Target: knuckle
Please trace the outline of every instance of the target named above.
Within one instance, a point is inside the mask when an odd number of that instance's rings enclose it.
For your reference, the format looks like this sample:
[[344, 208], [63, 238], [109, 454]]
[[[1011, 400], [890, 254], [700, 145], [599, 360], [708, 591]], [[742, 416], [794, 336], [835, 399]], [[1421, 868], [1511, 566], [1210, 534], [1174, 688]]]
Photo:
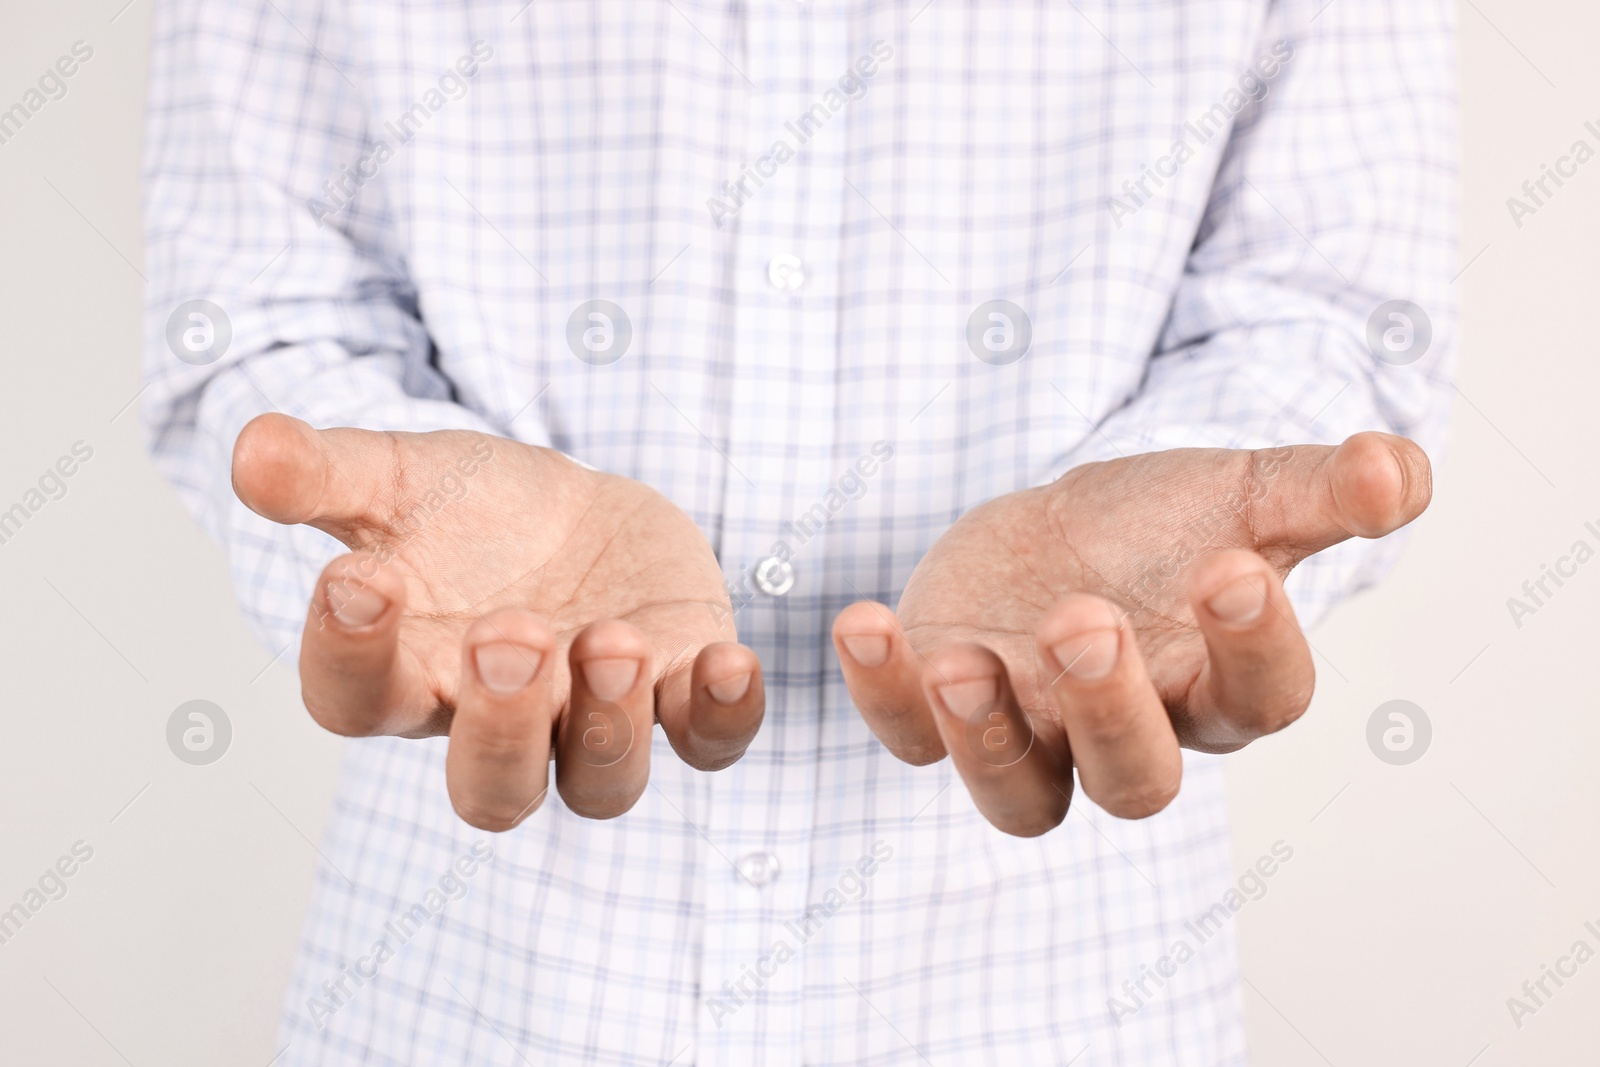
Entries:
[[857, 700], [862, 716], [871, 731], [896, 759], [909, 765], [919, 767], [934, 764], [945, 757], [946, 750], [926, 707], [909, 700], [887, 698], [875, 700]]
[[1268, 736], [1282, 731], [1299, 719], [1307, 709], [1303, 706], [1296, 706], [1260, 723], [1257, 728], [1261, 736]]
[[1086, 704], [1078, 708], [1072, 728], [1068, 734], [1075, 739], [1096, 746], [1116, 746], [1125, 741], [1136, 728], [1139, 716], [1131, 701], [1119, 698], [1114, 698]]
[[521, 763], [527, 756], [532, 745], [532, 737], [526, 723], [513, 720], [509, 717], [492, 715], [479, 718], [471, 724], [469, 733], [472, 750], [478, 760], [492, 764], [516, 765]]
[[1269, 732], [1276, 732], [1285, 728], [1297, 720], [1309, 709], [1314, 693], [1314, 682], [1308, 681], [1292, 690], [1279, 708], [1279, 712], [1269, 726]]
[[1313, 686], [1309, 683], [1293, 687], [1274, 699], [1265, 701], [1253, 708], [1241, 712], [1232, 717], [1235, 727], [1250, 739], [1272, 735], [1283, 730], [1299, 719], [1309, 707], [1313, 693]]

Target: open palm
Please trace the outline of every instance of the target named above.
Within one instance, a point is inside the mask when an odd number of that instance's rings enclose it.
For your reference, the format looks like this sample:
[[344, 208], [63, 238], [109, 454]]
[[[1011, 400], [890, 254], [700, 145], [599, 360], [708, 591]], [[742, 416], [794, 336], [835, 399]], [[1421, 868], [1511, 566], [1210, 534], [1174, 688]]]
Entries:
[[344, 735], [450, 736], [447, 782], [458, 811], [473, 825], [502, 830], [525, 818], [544, 796], [552, 753], [562, 798], [579, 813], [603, 818], [627, 810], [646, 786], [650, 732], [657, 719], [683, 759], [706, 770], [736, 761], [759, 725], [764, 702], [755, 654], [735, 643], [727, 596], [714, 554], [693, 522], [658, 492], [630, 479], [584, 469], [554, 451], [469, 431], [412, 434], [314, 428], [282, 415], [255, 419], [241, 434], [234, 455], [234, 488], [248, 507], [276, 522], [310, 524], [340, 539], [352, 552], [329, 563], [311, 599], [300, 661], [304, 700], [319, 724]]
[[1157, 812], [1176, 795], [1181, 775], [1180, 746], [1224, 752], [1282, 728], [1304, 711], [1314, 688], [1314, 665], [1281, 582], [1297, 562], [1350, 536], [1378, 537], [1409, 522], [1427, 506], [1431, 490], [1425, 454], [1404, 438], [1367, 432], [1336, 447], [1305, 446], [1257, 451], [1183, 449], [1083, 465], [1048, 486], [1007, 494], [968, 512], [929, 550], [908, 581], [895, 616], [879, 604], [861, 603], [846, 609], [835, 623], [835, 638], [851, 691], [868, 723], [898, 756], [921, 764], [951, 753], [981, 810], [1000, 828], [1023, 834], [1042, 833], [1064, 818], [1076, 774], [1086, 793], [1112, 813], [1135, 817]]

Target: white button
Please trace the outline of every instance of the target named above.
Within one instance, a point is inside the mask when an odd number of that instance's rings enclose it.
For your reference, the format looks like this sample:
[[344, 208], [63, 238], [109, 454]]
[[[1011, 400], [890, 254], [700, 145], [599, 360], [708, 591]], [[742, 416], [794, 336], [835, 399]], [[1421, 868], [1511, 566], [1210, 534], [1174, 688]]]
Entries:
[[750, 853], [740, 858], [736, 865], [739, 875], [754, 888], [763, 888], [777, 877], [781, 868], [778, 858], [772, 853], [763, 851]]
[[792, 588], [795, 580], [794, 570], [789, 562], [777, 557], [766, 557], [759, 561], [754, 570], [754, 579], [757, 586], [762, 592], [772, 596], [782, 596]]
[[799, 257], [790, 253], [783, 253], [774, 257], [769, 264], [768, 275], [770, 283], [779, 290], [795, 290], [801, 287], [805, 280], [803, 262]]

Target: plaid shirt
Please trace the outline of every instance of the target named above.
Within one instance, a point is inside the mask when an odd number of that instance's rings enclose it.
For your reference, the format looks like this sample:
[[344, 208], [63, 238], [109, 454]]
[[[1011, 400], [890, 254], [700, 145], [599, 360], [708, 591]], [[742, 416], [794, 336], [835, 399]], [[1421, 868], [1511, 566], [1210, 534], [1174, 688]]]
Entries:
[[[711, 1], [165, 0], [154, 33], [147, 162], [148, 349], [145, 418], [154, 459], [229, 555], [243, 611], [270, 649], [294, 652], [314, 577], [339, 546], [314, 530], [277, 528], [244, 510], [229, 489], [230, 444], [248, 418], [274, 408], [319, 424], [419, 430], [459, 426], [539, 444], [656, 486], [697, 521], [714, 547], [769, 686], [766, 724], [740, 764], [712, 775], [686, 769], [657, 735], [649, 789], [632, 813], [608, 823], [579, 820], [555, 797], [515, 832], [483, 836], [455, 818], [443, 787], [443, 740], [351, 742], [284, 1017], [282, 1067], [318, 1064], [1236, 1064], [1245, 1057], [1239, 977], [1230, 921], [1157, 982], [1158, 961], [1236, 886], [1218, 760], [1190, 755], [1180, 798], [1157, 818], [1121, 823], [1079, 796], [1065, 825], [1038, 840], [1009, 839], [984, 823], [948, 763], [912, 769], [888, 755], [851, 707], [827, 633], [835, 611], [861, 596], [893, 603], [925, 549], [967, 508], [1097, 458], [1178, 446], [1332, 442], [1377, 427], [1439, 446], [1454, 349], [1454, 5], [1444, 0], [1080, 0], [1064, 3], [831, 0]], [[1289, 586], [1305, 622], [1386, 567], [1393, 541], [1341, 545], [1297, 571]], [[1394, 299], [1426, 309], [1433, 340], [1420, 361], [1377, 359], [1368, 320]]]

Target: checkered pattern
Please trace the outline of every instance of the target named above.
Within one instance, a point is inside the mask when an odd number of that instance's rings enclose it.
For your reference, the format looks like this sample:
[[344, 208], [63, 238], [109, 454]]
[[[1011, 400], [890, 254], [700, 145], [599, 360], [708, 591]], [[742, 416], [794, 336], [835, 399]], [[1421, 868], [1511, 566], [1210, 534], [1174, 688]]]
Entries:
[[[1219, 763], [1191, 757], [1179, 801], [1147, 822], [1117, 822], [1080, 799], [1065, 825], [1040, 840], [1014, 840], [987, 828], [947, 764], [910, 769], [886, 754], [852, 710], [826, 633], [834, 612], [860, 595], [893, 602], [924, 550], [965, 509], [1093, 458], [1182, 445], [1334, 441], [1365, 427], [1410, 434], [1437, 450], [1453, 358], [1454, 8], [1447, 0], [1077, 0], [1073, 2], [478, 0], [165, 0], [155, 24], [147, 169], [149, 307], [145, 417], [155, 460], [229, 554], [243, 610], [271, 650], [295, 646], [312, 580], [338, 546], [317, 532], [274, 528], [242, 509], [229, 490], [229, 447], [244, 421], [275, 408], [319, 424], [412, 429], [467, 427], [541, 444], [659, 487], [703, 527], [735, 589], [785, 541], [797, 579], [784, 597], [751, 592], [737, 623], [766, 666], [770, 711], [744, 761], [716, 775], [686, 770], [658, 737], [650, 787], [634, 812], [609, 823], [582, 822], [552, 797], [404, 944], [388, 932], [479, 838], [448, 807], [440, 742], [351, 742], [285, 1015], [283, 1067], [325, 1064], [1240, 1064], [1245, 1052], [1231, 928], [1209, 942], [1133, 1018], [1114, 1021], [1108, 1003], [1232, 882]], [[1378, 573], [1393, 552], [1390, 543], [1341, 546], [1296, 573], [1291, 588], [1305, 620]], [[1434, 348], [1410, 367], [1379, 362], [1366, 347], [1367, 316], [1389, 299], [1410, 299], [1432, 315]], [[172, 309], [199, 297], [226, 310], [233, 338], [220, 360], [198, 368], [173, 358], [164, 337]], [[976, 359], [965, 337], [973, 309], [998, 298], [1022, 307], [1033, 332], [1026, 356], [1003, 366]], [[613, 300], [632, 324], [630, 348], [608, 366], [574, 358], [567, 320], [588, 299]], [[1227, 104], [1242, 75], [1283, 41], [1294, 50], [1257, 99]], [[841, 507], [829, 491], [880, 440], [894, 453]], [[767, 852], [782, 871], [759, 889], [735, 873], [739, 859]], [[1184, 125], [1210, 113], [1229, 121], [1204, 143]], [[820, 503], [833, 514], [809, 537], [792, 526]], [[307, 1004], [342, 984], [341, 1007], [325, 1019]], [[833, 913], [801, 943], [802, 914], [817, 904]], [[785, 255], [804, 275], [795, 289], [768, 266]], [[1160, 164], [1187, 135], [1193, 158]], [[386, 937], [393, 958], [361, 964]]]

